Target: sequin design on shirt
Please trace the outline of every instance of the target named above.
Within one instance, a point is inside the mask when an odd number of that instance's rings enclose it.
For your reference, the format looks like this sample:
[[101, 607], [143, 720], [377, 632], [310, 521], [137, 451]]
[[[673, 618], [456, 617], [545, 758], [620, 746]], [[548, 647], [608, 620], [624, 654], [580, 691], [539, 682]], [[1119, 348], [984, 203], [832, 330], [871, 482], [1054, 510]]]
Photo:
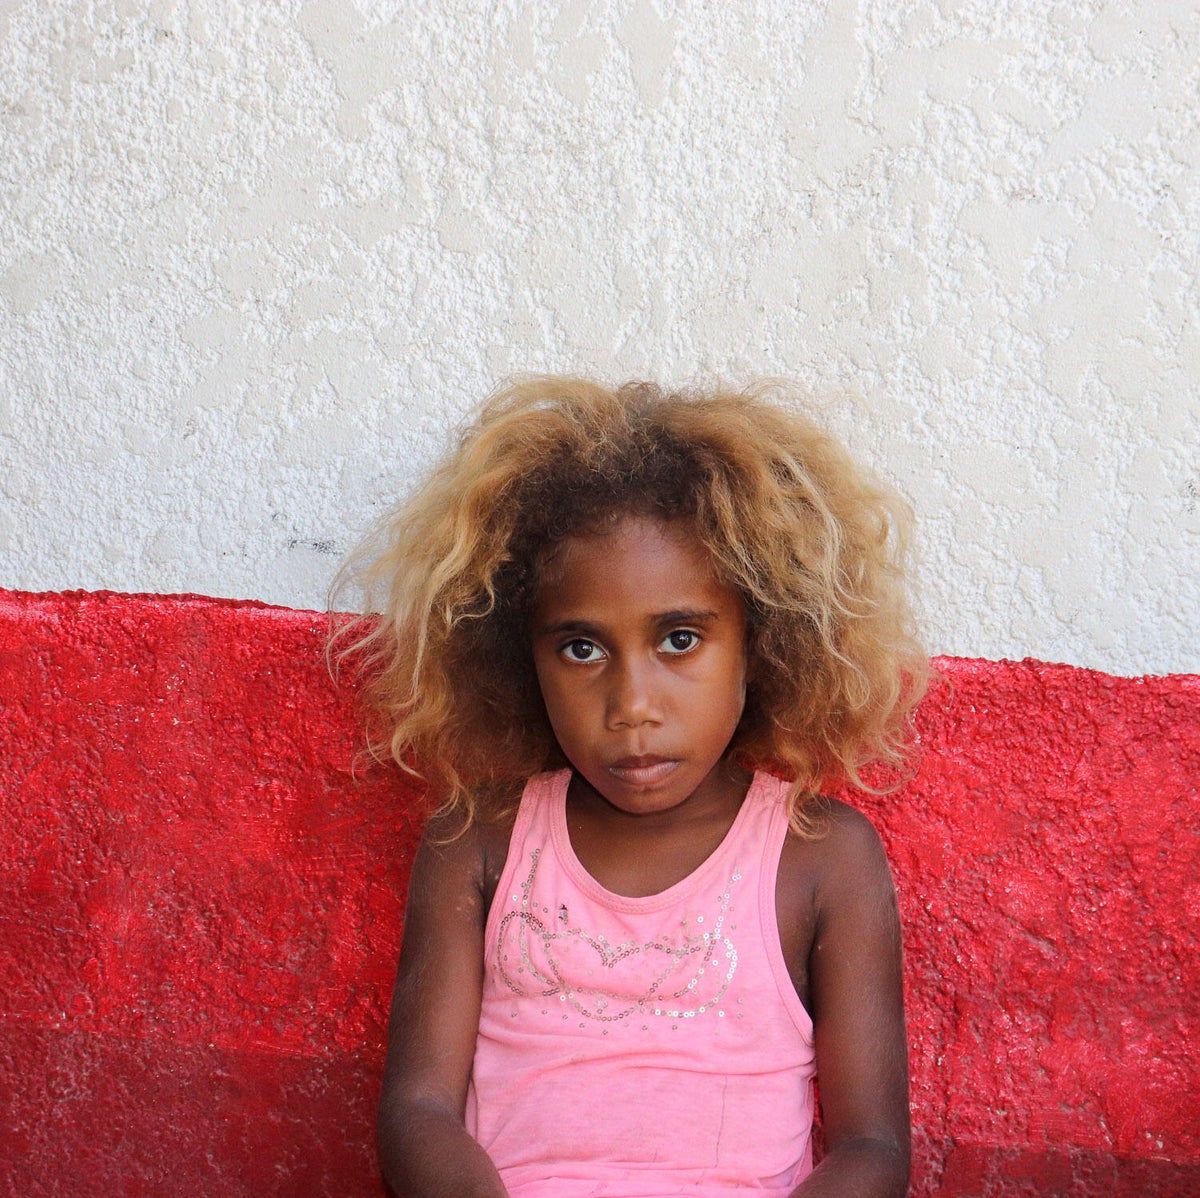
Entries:
[[733, 892], [742, 875], [735, 870], [717, 899], [716, 910], [709, 920], [703, 912], [682, 920], [676, 937], [664, 933], [652, 941], [613, 943], [572, 924], [566, 907], [540, 907], [533, 896], [540, 850], [530, 852], [531, 866], [516, 907], [504, 915], [499, 924], [497, 961], [500, 978], [513, 993], [522, 997], [559, 998], [585, 1017], [610, 1024], [634, 1015], [690, 1019], [705, 1013], [723, 998], [737, 969], [738, 951], [725, 930]]

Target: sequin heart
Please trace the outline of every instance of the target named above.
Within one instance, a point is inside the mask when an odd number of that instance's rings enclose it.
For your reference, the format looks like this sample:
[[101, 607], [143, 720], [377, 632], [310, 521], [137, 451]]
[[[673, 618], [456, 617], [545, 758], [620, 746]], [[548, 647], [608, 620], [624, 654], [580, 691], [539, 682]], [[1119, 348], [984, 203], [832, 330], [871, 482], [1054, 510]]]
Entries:
[[[609, 1023], [632, 1015], [689, 1018], [703, 1014], [723, 997], [737, 968], [737, 950], [723, 930], [736, 873], [731, 879], [710, 918], [710, 930], [697, 933], [684, 924], [673, 938], [665, 935], [644, 943], [629, 941], [614, 945], [581, 927], [556, 927], [539, 917], [533, 895], [538, 861], [535, 852], [519, 908], [507, 912], [500, 921], [497, 960], [502, 981], [515, 995], [559, 999], [587, 1017]], [[705, 921], [701, 914], [691, 926], [696, 928]]]

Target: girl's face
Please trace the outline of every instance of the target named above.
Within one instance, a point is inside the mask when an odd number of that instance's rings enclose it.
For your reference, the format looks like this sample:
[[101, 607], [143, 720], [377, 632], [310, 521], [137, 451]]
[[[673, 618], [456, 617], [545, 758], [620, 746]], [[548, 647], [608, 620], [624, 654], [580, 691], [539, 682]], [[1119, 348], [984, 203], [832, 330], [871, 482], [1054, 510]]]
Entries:
[[531, 627], [533, 658], [549, 720], [563, 753], [582, 778], [614, 807], [633, 815], [668, 811], [687, 801], [727, 800], [738, 785], [722, 761], [744, 710], [746, 682], [746, 613], [739, 592], [716, 577], [711, 562], [685, 523], [631, 517], [607, 532], [569, 537], [559, 546], [539, 578]]

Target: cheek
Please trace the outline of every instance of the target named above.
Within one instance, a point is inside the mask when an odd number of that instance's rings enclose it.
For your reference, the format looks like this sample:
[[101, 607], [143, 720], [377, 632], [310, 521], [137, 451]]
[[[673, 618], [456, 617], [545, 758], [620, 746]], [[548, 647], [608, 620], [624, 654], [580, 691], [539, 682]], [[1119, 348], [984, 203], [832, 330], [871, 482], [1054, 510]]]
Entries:
[[528, 648], [529, 658], [532, 663], [538, 685], [544, 689], [550, 683], [557, 660], [557, 655], [533, 639]]
[[746, 707], [749, 682], [749, 671], [747, 658], [743, 654], [740, 661], [730, 669], [728, 675], [728, 689], [730, 697], [729, 708], [735, 727], [740, 723]]
[[570, 686], [570, 678], [564, 676], [564, 672], [553, 659], [548, 661], [535, 653], [534, 658], [535, 674], [542, 702], [551, 725], [556, 730], [569, 727], [575, 717], [579, 699], [578, 688]]
[[743, 649], [731, 655], [731, 659], [727, 663], [725, 668], [727, 683], [731, 692], [735, 694], [739, 703], [744, 702], [746, 693], [750, 678], [750, 668], [748, 656]]
[[553, 723], [555, 711], [557, 707], [556, 694], [551, 673], [535, 658], [535, 679], [540, 697], [548, 715]]

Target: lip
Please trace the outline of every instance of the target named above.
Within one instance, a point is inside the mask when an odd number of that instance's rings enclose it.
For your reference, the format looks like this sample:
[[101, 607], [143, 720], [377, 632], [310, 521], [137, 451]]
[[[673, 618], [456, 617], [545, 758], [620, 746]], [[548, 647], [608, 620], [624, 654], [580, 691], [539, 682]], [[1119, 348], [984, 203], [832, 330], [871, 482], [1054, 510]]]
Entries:
[[652, 786], [662, 781], [678, 767], [679, 760], [652, 755], [643, 755], [624, 758], [610, 764], [607, 768], [609, 773], [629, 785], [643, 787]]

